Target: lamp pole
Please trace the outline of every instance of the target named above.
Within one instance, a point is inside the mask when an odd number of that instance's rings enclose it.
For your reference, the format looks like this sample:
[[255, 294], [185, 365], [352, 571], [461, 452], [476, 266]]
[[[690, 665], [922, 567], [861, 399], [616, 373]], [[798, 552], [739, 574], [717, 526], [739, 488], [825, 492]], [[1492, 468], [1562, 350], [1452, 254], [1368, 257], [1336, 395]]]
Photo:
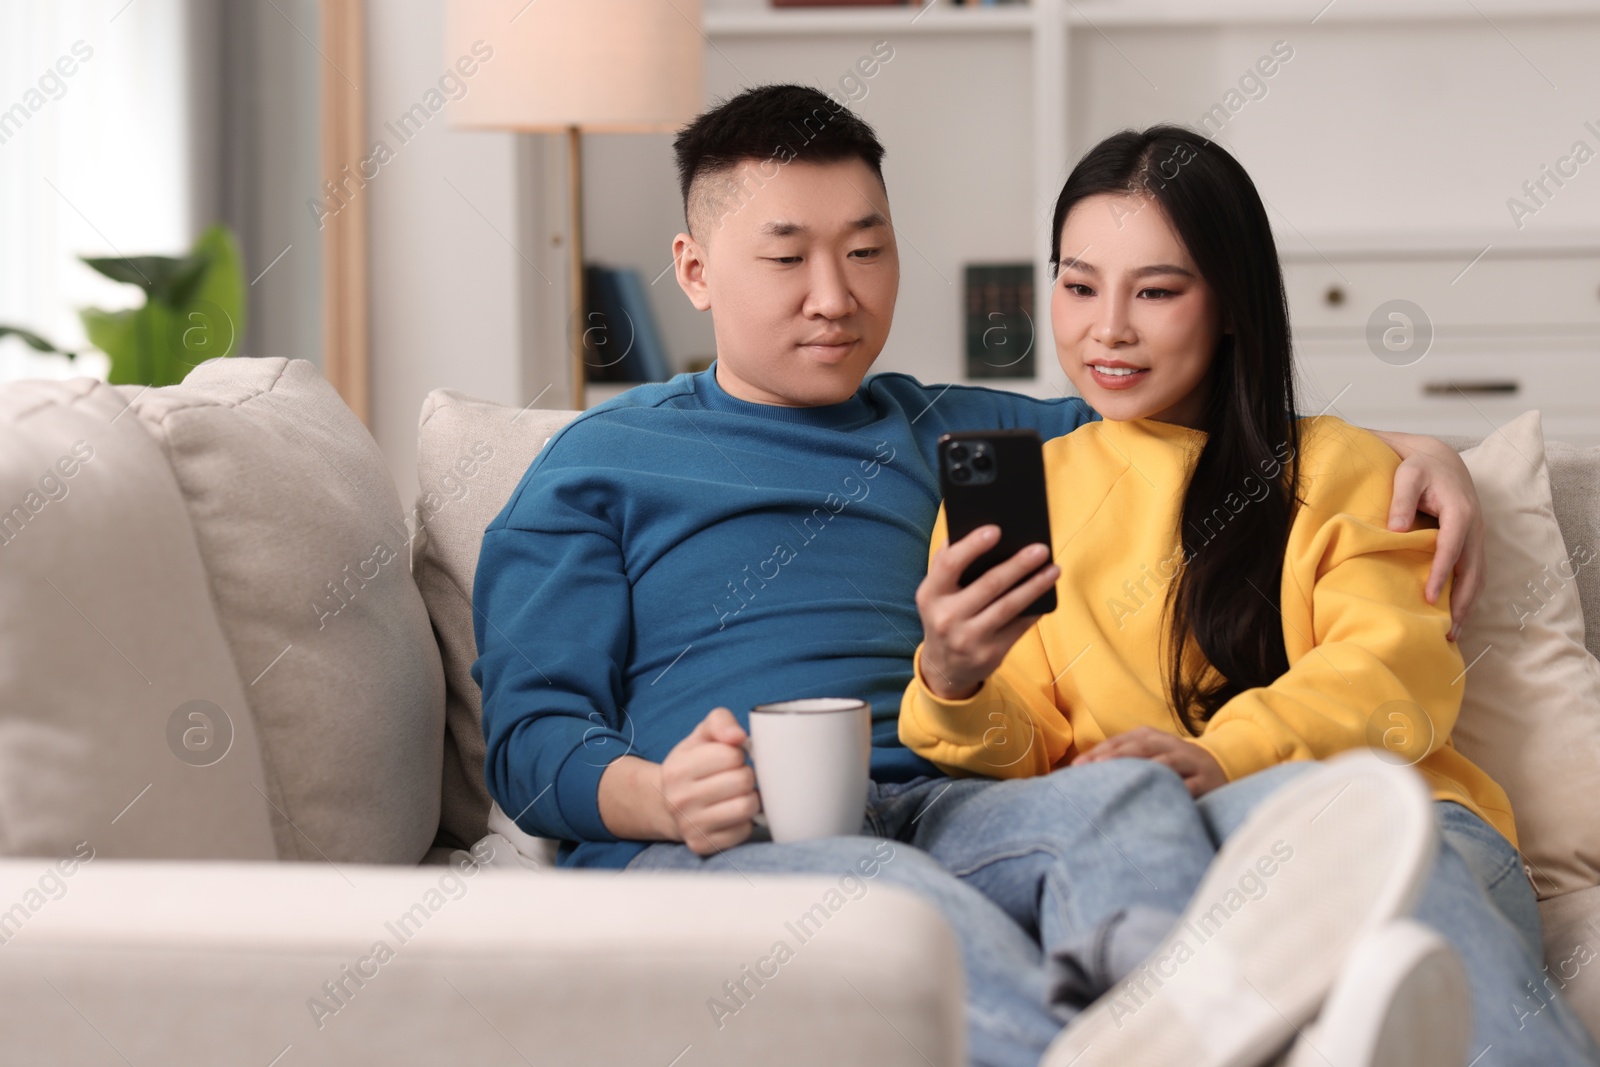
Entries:
[[[584, 258], [582, 133], [673, 131], [703, 108], [705, 38], [700, 29], [703, 0], [573, 0], [561, 3], [531, 3], [526, 0], [447, 0], [445, 53], [450, 66], [472, 82], [472, 90], [450, 104], [450, 123], [457, 127], [567, 135], [569, 351], [544, 351], [538, 361], [559, 382], [561, 359], [569, 362], [572, 409], [585, 409], [588, 369]], [[559, 296], [552, 294], [556, 306], [542, 305], [546, 313], [558, 314]]]
[[579, 126], [571, 125], [566, 129], [567, 141], [569, 202], [569, 287], [572, 330], [572, 409], [581, 411], [586, 408], [586, 372], [585, 349], [586, 317], [582, 212], [583, 204], [583, 176], [581, 134]]

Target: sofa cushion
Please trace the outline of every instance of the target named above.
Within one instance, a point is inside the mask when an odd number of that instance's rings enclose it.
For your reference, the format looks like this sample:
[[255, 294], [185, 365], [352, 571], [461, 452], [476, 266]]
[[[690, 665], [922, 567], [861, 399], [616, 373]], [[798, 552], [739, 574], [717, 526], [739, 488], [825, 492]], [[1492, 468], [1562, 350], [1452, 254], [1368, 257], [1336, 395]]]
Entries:
[[1593, 1035], [1600, 1041], [1600, 886], [1567, 894], [1540, 902], [1540, 914], [1544, 940], [1546, 968], [1541, 989], [1528, 989], [1521, 1004], [1512, 1006], [1524, 1023], [1523, 1014], [1534, 1015], [1541, 1013], [1553, 993], [1559, 992]]
[[[883, 873], [916, 861], [894, 855], [808, 876], [707, 876], [689, 872], [568, 872], [556, 878], [470, 865], [434, 869], [364, 868], [342, 872], [308, 865], [94, 863], [74, 869], [67, 892], [0, 949], [0, 1002], [5, 1005], [3, 1062], [24, 1067], [375, 1067], [457, 1063], [466, 1067], [850, 1067], [965, 1067], [967, 1060], [961, 946], [936, 906]], [[0, 861], [0, 899], [16, 900], [36, 884], [38, 864]]]
[[1600, 822], [1592, 816], [1593, 798], [1600, 790], [1600, 662], [1586, 649], [1577, 577], [1591, 577], [1600, 567], [1599, 544], [1581, 535], [1565, 543], [1556, 516], [1539, 414], [1531, 410], [1464, 453], [1485, 511], [1489, 571], [1482, 599], [1461, 633], [1460, 646], [1467, 665], [1463, 707], [1452, 737], [1457, 748], [1507, 790], [1521, 846], [1541, 899], [1600, 884]]
[[313, 364], [303, 360], [223, 358], [201, 363], [180, 385], [156, 389], [122, 387], [134, 410], [165, 451], [190, 514], [215, 603], [261, 736], [280, 858], [314, 861], [417, 864], [430, 846], [437, 830], [443, 738], [444, 677], [424, 604], [408, 570], [408, 531], [391, 476], [375, 441]]
[[[1581, 447], [1552, 439], [1544, 444], [1555, 513], [1569, 557], [1588, 555], [1583, 549], [1600, 554], [1600, 447]], [[1576, 583], [1583, 610], [1585, 645], [1592, 654], [1600, 658], [1600, 567], [1586, 566], [1577, 572]], [[1461, 435], [1441, 435], [1441, 439], [1460, 452], [1479, 445], [1483, 438]]]
[[[1595, 564], [1600, 561], [1600, 491], [1600, 448], [1583, 448], [1562, 442], [1547, 442], [1546, 448], [1555, 514], [1561, 528], [1568, 558], [1590, 558]], [[1577, 571], [1576, 584], [1582, 608], [1584, 640], [1591, 653], [1600, 656], [1600, 566], [1587, 565]]]
[[115, 390], [89, 378], [11, 383], [0, 389], [0, 854], [173, 859], [271, 859], [275, 853], [257, 735], [229, 647], [221, 631], [184, 501], [164, 456]]
[[419, 418], [417, 528], [414, 573], [430, 614], [445, 667], [447, 722], [443, 801], [439, 845], [465, 849], [486, 835], [492, 802], [484, 784], [485, 745], [481, 725], [481, 692], [470, 671], [477, 656], [471, 597], [484, 530], [502, 509], [538, 451], [576, 412], [511, 407], [474, 399], [452, 390], [438, 389], [427, 396]]

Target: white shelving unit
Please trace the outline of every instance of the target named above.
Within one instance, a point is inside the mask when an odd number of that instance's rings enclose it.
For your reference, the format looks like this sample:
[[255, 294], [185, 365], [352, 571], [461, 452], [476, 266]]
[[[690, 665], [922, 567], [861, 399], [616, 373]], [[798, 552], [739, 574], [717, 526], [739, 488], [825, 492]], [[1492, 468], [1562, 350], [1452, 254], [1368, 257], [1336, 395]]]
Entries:
[[[1279, 181], [1268, 201], [1285, 259], [1314, 263], [1349, 252], [1473, 251], [1497, 240], [1513, 246], [1524, 236], [1495, 228], [1500, 202], [1583, 132], [1576, 120], [1549, 121], [1556, 91], [1571, 97], [1575, 116], [1600, 87], [1588, 72], [1600, 34], [1600, 0], [1035, 0], [1026, 6], [772, 9], [762, 0], [706, 0], [707, 90], [714, 100], [755, 82], [796, 81], [827, 89], [873, 41], [889, 40], [897, 53], [855, 107], [880, 130], [889, 152], [885, 167], [901, 248], [902, 286], [894, 333], [877, 369], [905, 369], [928, 381], [962, 381], [961, 265], [1032, 260], [1036, 269], [1037, 379], [995, 381], [1003, 387], [1048, 396], [1070, 389], [1053, 356], [1048, 339], [1050, 210], [1075, 154], [1112, 129], [1165, 120], [1193, 123], [1272, 39], [1286, 37], [1307, 56], [1277, 83], [1313, 95], [1254, 105], [1224, 132], [1223, 141], [1247, 162], [1265, 192]], [[637, 266], [648, 280], [668, 264], [670, 235], [681, 226], [666, 141], [596, 147], [591, 159], [589, 201], [611, 213], [587, 220], [594, 257]], [[1455, 139], [1471, 157], [1438, 157], [1452, 172], [1444, 180], [1414, 160], [1394, 162], [1362, 128], [1285, 130], [1286, 118], [1327, 126], [1342, 108], [1377, 129], [1412, 107], [1423, 139]], [[1386, 81], [1398, 61], [1437, 65], [1459, 44], [1502, 65], [1472, 80], [1502, 86], [1487, 112], [1482, 101], [1441, 104], [1406, 67]], [[686, 307], [667, 275], [651, 293], [675, 358], [708, 355], [709, 325]], [[1588, 191], [1561, 194], [1579, 217], [1570, 229], [1545, 228], [1538, 245], [1595, 248], [1600, 216], [1580, 204], [1594, 199], [1595, 164], [1578, 179]], [[1366, 153], [1351, 171], [1410, 166], [1417, 175], [1395, 174], [1392, 196], [1303, 163]], [[1470, 175], [1508, 156], [1518, 161], [1516, 174], [1474, 184]], [[1327, 192], [1314, 207], [1289, 203], [1284, 183]], [[1416, 177], [1439, 182], [1442, 193], [1414, 191]]]
[[807, 35], [821, 33], [1028, 33], [1035, 25], [1035, 11], [1029, 4], [988, 8], [933, 7], [914, 9], [899, 7], [867, 8], [761, 9], [713, 9], [705, 12], [704, 29], [710, 37]]
[[[1455, 21], [1467, 17], [1508, 18], [1588, 16], [1598, 13], [1595, 0], [1476, 0], [1471, 6], [1456, 0], [1170, 0], [1085, 0], [1068, 4], [1063, 14], [1070, 25], [1082, 27], [1208, 25], [1259, 23], [1352, 23], [1430, 19]], [[707, 8], [703, 27], [710, 36], [807, 34], [821, 32], [1028, 32], [1044, 6], [1037, 3], [991, 7], [967, 7], [936, 3], [918, 7], [891, 5], [874, 8], [771, 8], [752, 3]]]

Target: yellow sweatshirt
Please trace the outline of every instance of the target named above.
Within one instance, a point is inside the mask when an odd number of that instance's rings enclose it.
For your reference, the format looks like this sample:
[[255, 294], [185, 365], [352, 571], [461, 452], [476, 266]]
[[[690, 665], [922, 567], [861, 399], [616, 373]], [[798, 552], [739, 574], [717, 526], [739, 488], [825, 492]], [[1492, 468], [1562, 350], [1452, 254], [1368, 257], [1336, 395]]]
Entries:
[[[1463, 695], [1465, 666], [1457, 646], [1445, 639], [1450, 625], [1447, 595], [1431, 606], [1422, 598], [1438, 535], [1432, 527], [1397, 534], [1386, 528], [1397, 456], [1377, 437], [1331, 416], [1301, 419], [1301, 499], [1289, 536], [1279, 592], [1289, 670], [1269, 686], [1246, 690], [1221, 707], [1197, 738], [1233, 780], [1288, 760], [1324, 758], [1362, 745], [1385, 749], [1398, 762], [1414, 763], [1439, 798], [1461, 802], [1515, 842], [1512, 812], [1504, 791], [1449, 743]], [[1165, 692], [1166, 592], [1184, 562], [1176, 525], [1187, 479], [1206, 434], [1155, 420], [1089, 423], [1044, 445], [1059, 606], [1025, 633], [977, 694], [962, 701], [941, 701], [923, 684], [920, 645], [914, 677], [903, 698], [898, 730], [902, 742], [949, 773], [1009, 778], [1046, 774], [1109, 737], [1146, 725], [1191, 739]], [[1292, 459], [1286, 443], [1261, 478], [1248, 478], [1202, 526], [1203, 539], [1262, 498], [1279, 462]], [[947, 537], [942, 508], [931, 542], [935, 550]]]

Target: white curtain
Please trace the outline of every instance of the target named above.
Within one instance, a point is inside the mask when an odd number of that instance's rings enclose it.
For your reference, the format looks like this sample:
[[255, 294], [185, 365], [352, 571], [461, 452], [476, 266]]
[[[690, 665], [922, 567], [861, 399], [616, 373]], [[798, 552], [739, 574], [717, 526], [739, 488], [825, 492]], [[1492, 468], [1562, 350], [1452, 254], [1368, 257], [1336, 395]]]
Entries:
[[[192, 88], [187, 0], [0, 0], [0, 323], [28, 328], [64, 347], [78, 349], [86, 344], [75, 309], [90, 305], [108, 308], [135, 306], [143, 300], [137, 288], [112, 282], [78, 261], [77, 255], [181, 254], [195, 237], [194, 138], [187, 99]], [[104, 376], [106, 361], [98, 352], [79, 357], [76, 364], [40, 357], [12, 337], [0, 342], [0, 380], [28, 377]]]

